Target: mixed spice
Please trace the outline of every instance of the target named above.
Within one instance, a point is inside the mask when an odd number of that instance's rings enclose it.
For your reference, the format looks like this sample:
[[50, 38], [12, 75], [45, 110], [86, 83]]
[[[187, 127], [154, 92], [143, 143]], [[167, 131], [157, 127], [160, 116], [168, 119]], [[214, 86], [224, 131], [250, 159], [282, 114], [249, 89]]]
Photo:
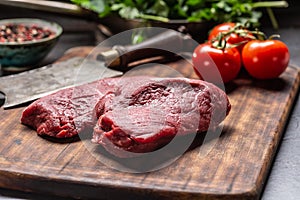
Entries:
[[53, 37], [55, 36], [55, 32], [47, 28], [39, 27], [39, 26], [35, 24], [31, 25], [18, 24], [14, 24], [10, 23], [12, 24], [0, 25], [0, 43], [8, 43], [6, 42], [19, 43], [29, 41], [35, 41], [40, 40], [46, 38]]

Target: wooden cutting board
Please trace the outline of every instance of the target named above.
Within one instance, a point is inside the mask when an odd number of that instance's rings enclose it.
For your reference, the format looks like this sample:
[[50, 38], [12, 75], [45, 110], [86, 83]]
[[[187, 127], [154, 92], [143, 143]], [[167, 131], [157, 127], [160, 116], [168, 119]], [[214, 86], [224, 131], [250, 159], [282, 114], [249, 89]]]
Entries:
[[[225, 87], [232, 105], [232, 110], [224, 122], [224, 128], [220, 137], [216, 138], [214, 147], [205, 155], [199, 156], [201, 146], [189, 151], [171, 165], [157, 171], [146, 173], [137, 174], [121, 172], [111, 169], [94, 158], [85, 147], [81, 141], [72, 143], [54, 143], [37, 136], [36, 132], [20, 124], [20, 117], [24, 107], [8, 110], [0, 109], [0, 187], [40, 193], [84, 198], [111, 199], [228, 199], [258, 199], [261, 193], [287, 120], [299, 87], [300, 74], [297, 68], [290, 66], [279, 79], [267, 81], [259, 81], [251, 79], [246, 75], [242, 75], [232, 83]], [[187, 77], [196, 78], [191, 66], [185, 61], [177, 61], [168, 64]], [[81, 47], [70, 50], [63, 58], [64, 59], [88, 53], [92, 49], [89, 47]], [[151, 72], [156, 73], [158, 69], [154, 67]]]

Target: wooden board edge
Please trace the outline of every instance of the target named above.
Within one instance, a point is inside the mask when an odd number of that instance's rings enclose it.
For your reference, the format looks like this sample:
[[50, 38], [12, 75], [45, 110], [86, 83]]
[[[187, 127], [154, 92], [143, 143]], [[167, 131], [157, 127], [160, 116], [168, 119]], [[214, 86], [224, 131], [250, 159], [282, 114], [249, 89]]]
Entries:
[[[42, 195], [48, 195], [66, 198], [95, 199], [103, 199], [118, 200], [122, 197], [126, 197], [126, 199], [139, 199], [150, 200], [154, 199], [167, 200], [171, 198], [173, 200], [206, 200], [210, 199], [227, 200], [252, 200], [257, 199], [258, 195], [257, 190], [251, 190], [239, 193], [231, 194], [222, 194], [202, 193], [199, 197], [199, 193], [191, 192], [186, 192], [170, 191], [147, 188], [125, 188], [121, 186], [89, 184], [82, 184], [82, 182], [72, 181], [62, 181], [54, 178], [52, 179], [32, 174], [20, 174], [16, 172], [8, 172], [4, 173], [0, 172], [0, 187], [14, 190], [24, 192]], [[44, 186], [48, 185], [48, 187]]]
[[[287, 126], [287, 120], [290, 116], [293, 109], [295, 105], [294, 104], [299, 95], [300, 89], [300, 70], [298, 67], [292, 66], [288, 66], [291, 68], [296, 71], [294, 82], [292, 83], [292, 87], [291, 92], [288, 98], [288, 105], [284, 111], [280, 119], [280, 123], [279, 123], [277, 128], [278, 134], [277, 132], [277, 137], [274, 138], [274, 145], [271, 147], [273, 148], [268, 157], [270, 161], [261, 171], [260, 175], [261, 179], [258, 179], [254, 187], [253, 188], [253, 193], [257, 194], [256, 198], [258, 199], [261, 198], [263, 192], [269, 175], [270, 175], [272, 166], [276, 157], [280, 144]], [[259, 185], [262, 184], [262, 187]]]

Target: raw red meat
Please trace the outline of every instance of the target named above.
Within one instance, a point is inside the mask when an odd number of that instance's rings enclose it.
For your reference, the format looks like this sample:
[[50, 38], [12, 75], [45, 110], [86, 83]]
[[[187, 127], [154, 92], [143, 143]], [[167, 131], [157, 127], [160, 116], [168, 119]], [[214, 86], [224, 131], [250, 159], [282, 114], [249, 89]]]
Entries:
[[206, 131], [210, 128], [214, 128], [221, 122], [222, 122], [230, 110], [230, 104], [226, 94], [220, 89], [212, 84], [203, 81], [197, 80], [178, 78], [141, 78], [134, 81], [129, 81], [125, 79], [120, 79], [119, 88], [113, 92], [108, 93], [102, 97], [96, 106], [96, 114], [99, 119], [93, 133], [93, 142], [101, 144], [111, 153], [121, 157], [127, 157], [126, 152], [143, 153], [155, 150], [169, 143], [176, 134], [183, 135]]
[[88, 128], [92, 128], [96, 122], [94, 117], [93, 119], [93, 110], [95, 105], [102, 96], [107, 92], [115, 89], [115, 85], [118, 79], [104, 79], [99, 81], [84, 85], [61, 90], [55, 93], [42, 98], [34, 102], [24, 110], [21, 118], [21, 122], [26, 125], [30, 126], [36, 130], [39, 135], [57, 138], [67, 138], [75, 136], [80, 132]]
[[203, 81], [197, 80], [178, 78], [129, 77], [125, 78], [113, 78], [100, 80], [92, 83], [63, 90], [42, 98], [34, 102], [23, 111], [21, 122], [35, 129], [39, 135], [51, 138], [70, 138], [76, 136], [85, 130], [94, 130], [90, 137], [94, 143], [98, 143], [102, 145], [110, 152], [121, 157], [124, 150], [127, 152], [149, 152], [157, 149], [167, 144], [177, 135], [181, 136], [193, 134], [200, 132], [207, 131], [209, 127], [214, 128], [221, 122], [222, 122], [230, 110], [230, 105], [226, 93], [212, 84]]

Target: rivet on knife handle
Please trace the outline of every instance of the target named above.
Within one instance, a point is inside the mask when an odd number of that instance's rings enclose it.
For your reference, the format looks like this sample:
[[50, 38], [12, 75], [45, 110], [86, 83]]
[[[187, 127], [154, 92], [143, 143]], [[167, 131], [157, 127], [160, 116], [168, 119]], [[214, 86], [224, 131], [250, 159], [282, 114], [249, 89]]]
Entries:
[[100, 53], [97, 57], [97, 59], [105, 62], [108, 67], [113, 68], [126, 69], [129, 63], [140, 60], [157, 56], [174, 56], [174, 53], [182, 52], [187, 41], [191, 39], [190, 36], [181, 33], [173, 30], [168, 30], [161, 33], [138, 44], [134, 45], [121, 46], [119, 45], [114, 46], [111, 50], [104, 52]]

